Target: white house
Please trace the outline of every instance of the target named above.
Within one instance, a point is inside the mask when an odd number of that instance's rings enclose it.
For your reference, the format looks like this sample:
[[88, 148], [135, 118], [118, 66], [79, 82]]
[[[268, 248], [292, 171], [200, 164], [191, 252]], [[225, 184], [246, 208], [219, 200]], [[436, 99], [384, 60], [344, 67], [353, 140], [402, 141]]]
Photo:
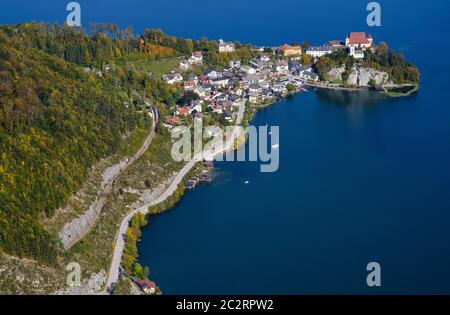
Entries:
[[333, 51], [332, 47], [328, 46], [313, 46], [315, 47], [310, 47], [306, 49], [306, 54], [316, 58], [319, 58], [327, 54], [331, 54]]
[[206, 90], [201, 86], [197, 86], [194, 90], [195, 93], [200, 97], [205, 97], [206, 93]]
[[166, 81], [166, 83], [170, 84], [170, 85], [182, 82], [183, 80], [183, 76], [180, 74], [168, 74], [163, 77], [164, 81]]
[[349, 55], [356, 59], [363, 59], [365, 54], [363, 50], [356, 50], [355, 47], [351, 46], [350, 48], [350, 52]]
[[201, 51], [194, 51], [189, 59], [189, 63], [192, 64], [196, 64], [196, 65], [204, 63], [203, 62], [203, 55]]
[[287, 74], [289, 72], [289, 68], [288, 63], [287, 61], [280, 61], [275, 64], [276, 71], [280, 74]]
[[248, 75], [243, 78], [242, 79], [242, 83], [245, 84], [249, 84], [258, 83], [259, 81], [260, 80], [258, 76], [254, 74], [250, 74]]
[[260, 85], [255, 83], [256, 84], [251, 84], [249, 87], [249, 93], [252, 94], [261, 94], [263, 89], [262, 88]]
[[242, 72], [248, 74], [254, 74], [256, 73], [256, 69], [252, 67], [248, 66], [242, 66], [241, 69]]
[[239, 60], [231, 60], [229, 63], [230, 68], [237, 68], [241, 67], [241, 61]]
[[234, 52], [235, 50], [235, 44], [233, 43], [224, 42], [221, 38], [219, 41], [219, 52], [221, 53]]
[[301, 74], [299, 75], [302, 79], [307, 80], [317, 81], [318, 79], [318, 75], [315, 73], [311, 71], [306, 70], [299, 73]]
[[216, 137], [221, 135], [222, 133], [222, 129], [220, 127], [216, 126], [209, 126], [205, 128], [204, 135], [208, 137]]
[[218, 77], [219, 77], [220, 73], [218, 71], [211, 69], [212, 70], [207, 70], [205, 74], [206, 74], [206, 76], [210, 79], [214, 79]]
[[225, 77], [220, 77], [211, 80], [211, 83], [213, 86], [226, 87], [229, 82], [229, 78]]
[[202, 101], [200, 100], [192, 100], [188, 108], [189, 110], [189, 114], [193, 114], [191, 113], [194, 112], [194, 111], [198, 113], [202, 112]]
[[282, 83], [277, 83], [272, 86], [272, 91], [275, 93], [279, 93], [283, 94], [287, 92], [286, 85]]
[[252, 104], [254, 104], [260, 101], [261, 97], [261, 93], [249, 92], [248, 96], [249, 100]]
[[269, 62], [271, 60], [269, 55], [265, 54], [262, 54], [260, 57], [261, 60], [265, 62]]
[[188, 60], [185, 60], [181, 61], [179, 65], [180, 67], [180, 69], [185, 70], [187, 70], [190, 66], [190, 64]]

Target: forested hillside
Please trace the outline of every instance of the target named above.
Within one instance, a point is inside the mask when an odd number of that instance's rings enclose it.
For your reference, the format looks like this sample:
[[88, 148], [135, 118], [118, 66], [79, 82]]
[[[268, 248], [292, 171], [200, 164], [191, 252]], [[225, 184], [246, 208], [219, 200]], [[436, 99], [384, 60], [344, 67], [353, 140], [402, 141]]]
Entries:
[[[144, 123], [144, 115], [131, 108], [124, 107], [114, 80], [85, 73], [79, 65], [100, 64], [107, 61], [118, 47], [114, 47], [112, 39], [92, 39], [78, 31], [35, 24], [17, 26], [5, 26], [0, 28], [0, 235], [0, 248], [10, 254], [29, 257], [48, 263], [54, 262], [58, 250], [54, 236], [48, 234], [39, 223], [39, 219], [52, 214], [81, 183], [91, 165], [99, 159], [114, 152], [122, 136]], [[82, 47], [89, 47], [84, 53]]]
[[[133, 91], [145, 91], [147, 97], [157, 102], [174, 104], [180, 96], [180, 91], [137, 69], [126, 60], [156, 60], [181, 56], [188, 56], [195, 50], [203, 50], [208, 66], [226, 65], [233, 57], [249, 61], [255, 55], [251, 47], [236, 43], [237, 52], [230, 54], [218, 54], [217, 41], [185, 39], [169, 36], [158, 30], [146, 30], [142, 36], [136, 35], [131, 28], [120, 30], [113, 24], [92, 24], [88, 35], [82, 30], [76, 28], [51, 24], [25, 23], [18, 25], [0, 25], [0, 250], [21, 257], [28, 257], [50, 264], [56, 261], [59, 249], [55, 236], [48, 233], [39, 222], [52, 216], [55, 210], [66, 202], [67, 198], [79, 188], [91, 166], [101, 158], [114, 153], [123, 137], [146, 123], [146, 117], [137, 106], [124, 106], [124, 102], [129, 102]], [[160, 107], [163, 115], [167, 109]]]

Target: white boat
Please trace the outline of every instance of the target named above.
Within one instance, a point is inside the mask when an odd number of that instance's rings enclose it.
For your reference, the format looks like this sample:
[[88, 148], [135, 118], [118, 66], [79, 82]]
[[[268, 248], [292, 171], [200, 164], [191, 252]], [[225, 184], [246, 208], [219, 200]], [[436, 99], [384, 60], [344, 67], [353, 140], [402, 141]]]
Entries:
[[279, 144], [274, 144], [276, 145], [272, 145], [272, 149], [273, 147], [274, 149], [279, 147]]
[[249, 183], [249, 182], [248, 180], [243, 183], [247, 184]]

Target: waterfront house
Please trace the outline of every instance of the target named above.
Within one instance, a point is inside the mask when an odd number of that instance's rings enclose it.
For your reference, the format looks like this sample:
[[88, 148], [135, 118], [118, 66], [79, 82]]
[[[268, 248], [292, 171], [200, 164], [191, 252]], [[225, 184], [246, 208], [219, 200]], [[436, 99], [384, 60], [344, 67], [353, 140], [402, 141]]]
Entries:
[[253, 92], [249, 92], [248, 94], [248, 98], [251, 103], [254, 104], [259, 102], [261, 98], [261, 94], [259, 93]]
[[303, 71], [300, 73], [300, 77], [305, 80], [309, 80], [316, 81], [318, 80], [318, 75], [315, 73], [311, 71]]
[[272, 86], [272, 90], [274, 94], [282, 94], [280, 95], [287, 93], [287, 91], [286, 84], [280, 83], [276, 83]]
[[302, 71], [309, 70], [311, 67], [311, 65], [303, 65], [296, 61], [290, 61], [289, 64], [289, 69], [292, 74], [297, 75]]
[[262, 99], [268, 99], [273, 97], [273, 95], [272, 91], [268, 88], [267, 89], [263, 89], [262, 93], [261, 95]]
[[136, 281], [136, 283], [141, 289], [144, 293], [149, 294], [154, 294], [156, 291], [156, 285], [154, 282], [147, 279], [142, 280], [140, 279]]

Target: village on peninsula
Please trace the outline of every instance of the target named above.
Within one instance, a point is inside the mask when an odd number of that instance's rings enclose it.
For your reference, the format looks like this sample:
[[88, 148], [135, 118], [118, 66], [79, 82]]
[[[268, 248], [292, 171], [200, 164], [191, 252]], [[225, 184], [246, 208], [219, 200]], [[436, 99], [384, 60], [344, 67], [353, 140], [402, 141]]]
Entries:
[[[259, 47], [257, 56], [245, 64], [240, 60], [230, 60], [228, 67], [221, 69], [209, 68], [197, 74], [189, 70], [200, 67], [204, 64], [203, 51], [194, 51], [190, 57], [182, 60], [179, 64], [178, 70], [173, 70], [161, 78], [170, 85], [180, 85], [186, 94], [195, 95], [188, 103], [178, 106], [171, 117], [166, 117], [164, 124], [169, 128], [182, 124], [183, 119], [189, 116], [195, 119], [204, 119], [206, 115], [213, 115], [225, 124], [233, 121], [240, 103], [245, 98], [254, 108], [270, 104], [287, 95], [303, 90], [307, 87], [314, 87], [353, 91], [370, 88], [380, 91], [386, 92], [388, 88], [403, 88], [416, 87], [415, 81], [399, 84], [385, 71], [364, 66], [365, 56], [376, 54], [377, 50], [387, 49], [385, 42], [375, 45], [373, 37], [363, 32], [352, 32], [343, 40], [330, 40], [320, 46], [311, 46], [306, 41], [301, 45], [296, 43], [283, 45], [278, 47]], [[235, 49], [235, 43], [218, 40], [218, 50], [220, 54], [234, 53]], [[320, 64], [324, 56], [334, 57], [335, 60], [348, 63], [335, 67]], [[142, 37], [141, 44], [145, 44]]]

